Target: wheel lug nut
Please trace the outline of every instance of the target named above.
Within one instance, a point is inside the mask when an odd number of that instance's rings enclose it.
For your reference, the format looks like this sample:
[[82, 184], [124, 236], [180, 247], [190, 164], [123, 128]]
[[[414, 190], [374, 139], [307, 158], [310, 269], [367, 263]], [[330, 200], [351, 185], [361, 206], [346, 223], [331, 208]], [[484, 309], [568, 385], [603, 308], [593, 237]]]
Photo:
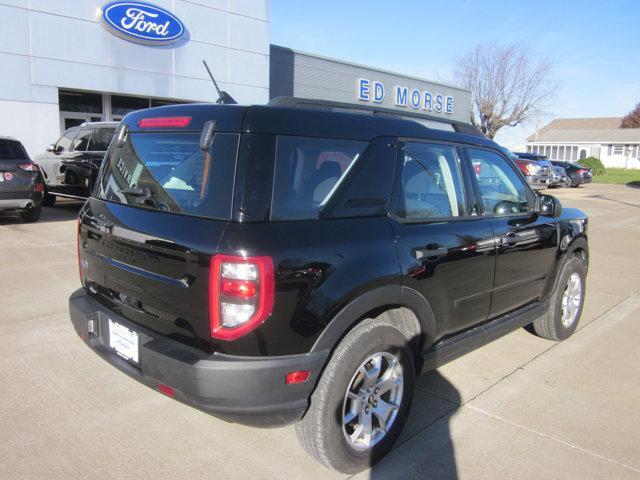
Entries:
[[366, 407], [365, 409], [365, 413], [368, 414], [369, 412], [369, 407]]
[[379, 393], [379, 388], [375, 388], [374, 393], [377, 394]]
[[378, 402], [376, 401], [373, 402], [373, 407], [376, 408], [377, 408], [378, 404]]

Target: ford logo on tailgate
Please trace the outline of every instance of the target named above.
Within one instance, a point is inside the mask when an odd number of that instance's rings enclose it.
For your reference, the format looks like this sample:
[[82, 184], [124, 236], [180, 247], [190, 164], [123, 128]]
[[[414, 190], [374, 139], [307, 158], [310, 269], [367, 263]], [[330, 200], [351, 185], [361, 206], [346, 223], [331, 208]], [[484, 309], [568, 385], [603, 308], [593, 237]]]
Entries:
[[184, 24], [172, 13], [160, 7], [146, 3], [138, 2], [131, 2], [115, 1], [106, 4], [96, 10], [96, 15], [105, 27], [115, 34], [127, 40], [139, 43], [155, 45], [161, 45], [173, 43], [179, 40], [185, 33]]

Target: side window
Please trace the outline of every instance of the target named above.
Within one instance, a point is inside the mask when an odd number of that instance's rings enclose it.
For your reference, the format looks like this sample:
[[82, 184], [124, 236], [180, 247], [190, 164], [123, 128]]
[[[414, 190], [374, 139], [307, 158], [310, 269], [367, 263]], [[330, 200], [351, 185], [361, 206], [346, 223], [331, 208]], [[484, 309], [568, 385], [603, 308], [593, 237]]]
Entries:
[[72, 144], [71, 150], [76, 151], [86, 151], [92, 134], [92, 130], [88, 129], [80, 130], [78, 134], [73, 141]]
[[472, 163], [484, 208], [486, 214], [503, 215], [525, 212], [529, 210], [527, 191], [524, 181], [519, 177], [510, 161], [495, 153], [485, 150], [468, 148], [467, 152]]
[[405, 154], [401, 182], [401, 191], [397, 198], [398, 203], [395, 209], [398, 216], [408, 219], [422, 219], [460, 216], [464, 214], [464, 200], [458, 159], [453, 146], [410, 142], [405, 144]]
[[90, 140], [88, 150], [98, 152], [107, 150], [112, 139], [115, 133], [115, 129], [100, 128], [100, 129], [95, 130], [93, 135]]
[[331, 197], [348, 173], [351, 167], [367, 146], [368, 142], [334, 139], [286, 136], [279, 136], [277, 141], [271, 218], [275, 220], [306, 219], [317, 218], [319, 212]]
[[71, 149], [71, 145], [73, 140], [76, 136], [78, 134], [78, 130], [67, 130], [62, 136], [56, 143], [55, 146], [56, 151], [62, 152], [63, 151], [68, 151]]

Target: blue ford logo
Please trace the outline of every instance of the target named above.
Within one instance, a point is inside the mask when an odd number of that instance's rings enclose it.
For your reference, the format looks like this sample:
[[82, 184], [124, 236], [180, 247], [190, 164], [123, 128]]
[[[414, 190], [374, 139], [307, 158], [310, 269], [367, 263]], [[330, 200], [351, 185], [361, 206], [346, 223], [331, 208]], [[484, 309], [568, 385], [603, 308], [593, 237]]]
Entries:
[[115, 1], [106, 4], [96, 10], [96, 15], [103, 25], [115, 34], [125, 39], [139, 43], [155, 45], [161, 45], [173, 43], [179, 40], [185, 33], [184, 24], [172, 13], [160, 7], [146, 3], [134, 2]]

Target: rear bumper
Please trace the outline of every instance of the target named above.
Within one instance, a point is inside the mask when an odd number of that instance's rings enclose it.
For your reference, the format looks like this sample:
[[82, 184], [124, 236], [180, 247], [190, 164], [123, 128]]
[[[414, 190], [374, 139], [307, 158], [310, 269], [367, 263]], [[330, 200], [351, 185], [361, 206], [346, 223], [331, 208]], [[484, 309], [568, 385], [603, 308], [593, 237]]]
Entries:
[[31, 189], [23, 189], [25, 190], [13, 191], [0, 191], [0, 210], [20, 210], [32, 208], [40, 206], [42, 201], [42, 193], [35, 192]]
[[[69, 302], [71, 320], [77, 333], [87, 345], [109, 363], [151, 388], [158, 389], [158, 383], [170, 386], [174, 391], [174, 398], [225, 420], [255, 426], [266, 427], [287, 425], [301, 419], [308, 406], [308, 401], [328, 354], [324, 352], [310, 354], [274, 357], [241, 357], [219, 354], [209, 354], [140, 327], [103, 306], [82, 289], [73, 292]], [[140, 337], [139, 365], [135, 365], [118, 356], [109, 346], [108, 318], [118, 322], [139, 333]], [[310, 376], [307, 382], [289, 385], [284, 384], [286, 372], [310, 369]], [[92, 320], [98, 325], [97, 333], [88, 333], [88, 320]]]

